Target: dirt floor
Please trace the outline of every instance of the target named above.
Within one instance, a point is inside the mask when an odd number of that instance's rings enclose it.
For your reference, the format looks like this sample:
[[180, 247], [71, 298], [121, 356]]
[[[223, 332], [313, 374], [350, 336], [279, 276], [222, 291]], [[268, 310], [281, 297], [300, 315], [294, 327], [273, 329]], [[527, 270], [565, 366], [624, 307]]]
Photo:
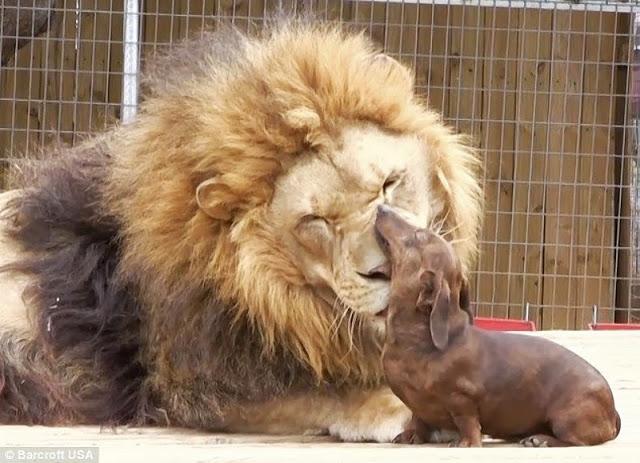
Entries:
[[[565, 345], [594, 364], [606, 377], [613, 388], [617, 407], [622, 419], [622, 432], [616, 440], [601, 446], [588, 448], [538, 449], [522, 448], [498, 442], [487, 441], [482, 449], [460, 449], [431, 446], [401, 446], [374, 444], [350, 444], [333, 442], [328, 438], [320, 438], [297, 436], [253, 436], [197, 433], [188, 430], [139, 428], [109, 430], [96, 427], [56, 428], [13, 426], [0, 427], [0, 462], [9, 461], [3, 453], [10, 446], [49, 447], [72, 446], [97, 446], [101, 463], [129, 461], [144, 462], [270, 462], [301, 461], [308, 463], [317, 461], [344, 462], [391, 462], [400, 463], [404, 461], [498, 463], [502, 461], [533, 462], [640, 462], [640, 331], [560, 332], [536, 333]], [[19, 461], [14, 453], [13, 461]]]

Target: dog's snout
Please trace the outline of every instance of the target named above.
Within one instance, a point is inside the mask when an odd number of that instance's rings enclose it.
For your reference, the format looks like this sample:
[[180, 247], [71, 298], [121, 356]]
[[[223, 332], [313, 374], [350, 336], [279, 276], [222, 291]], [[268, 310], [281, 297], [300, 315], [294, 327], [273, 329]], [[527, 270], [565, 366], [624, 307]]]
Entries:
[[375, 219], [375, 233], [378, 243], [382, 249], [387, 249], [389, 244], [387, 240], [387, 236], [389, 235], [390, 231], [394, 225], [392, 220], [388, 220], [392, 217], [392, 211], [390, 207], [386, 205], [382, 204], [377, 207], [377, 211]]
[[382, 204], [377, 206], [376, 222], [379, 226], [392, 227], [403, 227], [408, 224], [405, 218], [401, 215], [399, 210], [397, 210], [390, 206], [386, 204]]
[[384, 233], [385, 229], [388, 232], [391, 228], [397, 226], [396, 222], [397, 216], [391, 207], [385, 204], [377, 205], [375, 220], [375, 225], [378, 232]]

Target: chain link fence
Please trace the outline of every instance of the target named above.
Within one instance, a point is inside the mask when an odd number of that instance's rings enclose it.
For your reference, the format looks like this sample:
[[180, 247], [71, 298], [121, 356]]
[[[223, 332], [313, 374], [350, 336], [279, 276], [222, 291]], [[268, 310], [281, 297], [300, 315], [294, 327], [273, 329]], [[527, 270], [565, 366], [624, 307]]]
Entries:
[[278, 8], [293, 11], [313, 11], [317, 16], [361, 26], [389, 53], [415, 69], [417, 91], [458, 130], [472, 135], [483, 156], [486, 208], [479, 259], [472, 281], [479, 314], [513, 318], [529, 317], [541, 328], [585, 329], [596, 307], [599, 321], [640, 321], [640, 172], [637, 165], [637, 142], [640, 131], [640, 5], [638, 1], [492, 0], [371, 1], [163, 0], [2, 0], [0, 95], [0, 155], [4, 161], [55, 142], [73, 144], [93, 132], [136, 116], [139, 74], [148, 59], [163, 48], [227, 21], [241, 29], [260, 28], [266, 15]]

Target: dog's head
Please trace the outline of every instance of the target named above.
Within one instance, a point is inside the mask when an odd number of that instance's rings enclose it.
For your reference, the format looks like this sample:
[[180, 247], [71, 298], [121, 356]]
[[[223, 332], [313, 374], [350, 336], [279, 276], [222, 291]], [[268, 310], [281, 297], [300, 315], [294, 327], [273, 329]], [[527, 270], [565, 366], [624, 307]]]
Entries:
[[431, 336], [434, 346], [441, 351], [447, 346], [452, 326], [461, 323], [473, 323], [473, 314], [470, 308], [468, 283], [462, 272], [462, 267], [450, 243], [432, 231], [415, 227], [406, 221], [390, 207], [379, 206], [376, 221], [376, 229], [381, 245], [389, 255], [392, 267], [391, 299], [390, 311], [415, 310], [422, 312], [428, 317]]

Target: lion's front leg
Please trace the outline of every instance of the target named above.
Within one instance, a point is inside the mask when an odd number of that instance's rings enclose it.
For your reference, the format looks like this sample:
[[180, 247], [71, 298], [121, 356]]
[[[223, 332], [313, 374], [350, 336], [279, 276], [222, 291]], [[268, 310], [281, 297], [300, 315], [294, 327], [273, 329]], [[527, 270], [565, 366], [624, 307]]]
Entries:
[[255, 404], [226, 411], [224, 429], [231, 432], [278, 434], [312, 434], [326, 432], [345, 441], [363, 441], [390, 442], [405, 429], [411, 418], [411, 412], [387, 387], [374, 390], [359, 390], [346, 393], [325, 395], [312, 392]]
[[[224, 429], [230, 432], [280, 434], [313, 434], [326, 432], [345, 441], [356, 442], [368, 441], [379, 442], [391, 442], [410, 425], [412, 413], [386, 386], [375, 390], [355, 390], [339, 395], [321, 395], [311, 392], [273, 401], [242, 407], [242, 410], [230, 410], [225, 413], [225, 424]], [[457, 434], [435, 431], [428, 442], [448, 442], [456, 438]]]

